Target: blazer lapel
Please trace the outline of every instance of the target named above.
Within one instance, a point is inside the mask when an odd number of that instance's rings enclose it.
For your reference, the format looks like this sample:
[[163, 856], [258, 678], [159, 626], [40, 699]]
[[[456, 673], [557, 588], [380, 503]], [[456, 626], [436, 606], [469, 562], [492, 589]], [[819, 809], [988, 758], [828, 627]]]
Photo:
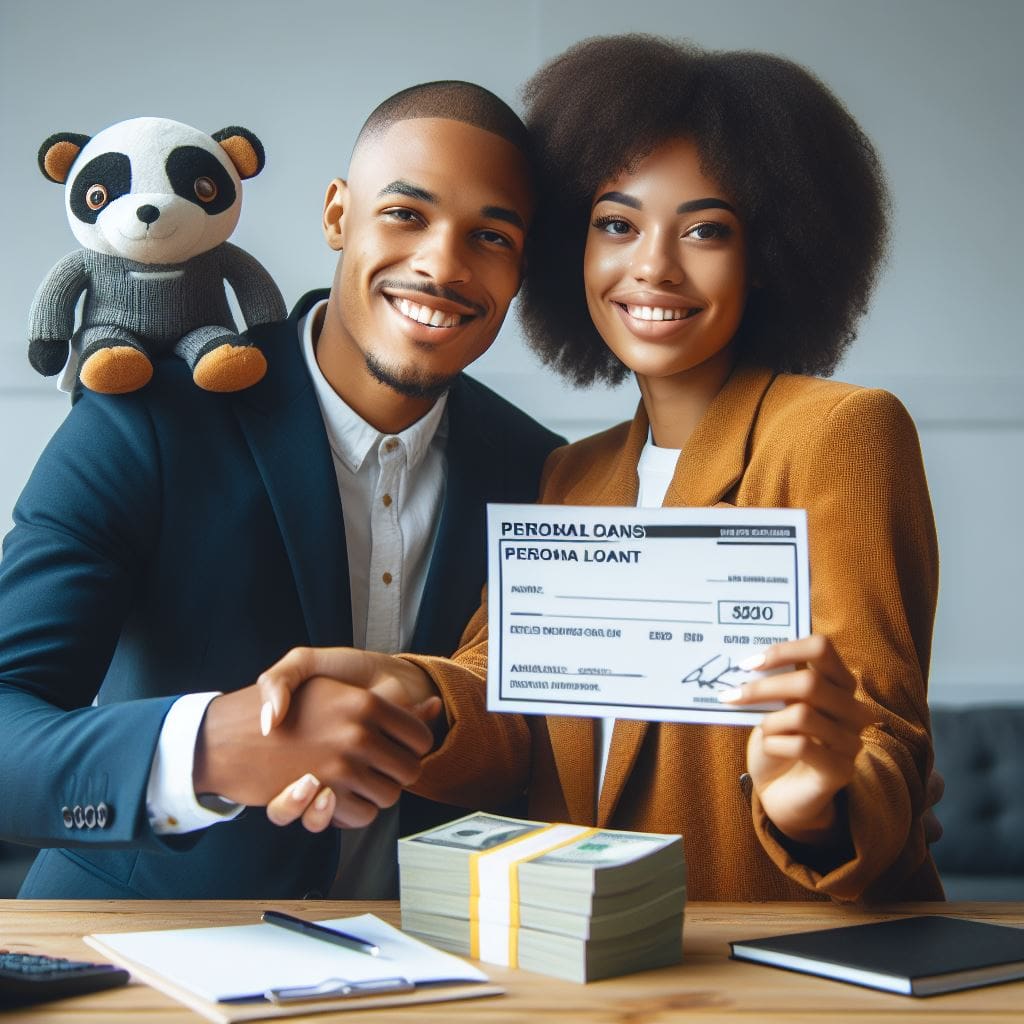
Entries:
[[492, 447], [487, 438], [481, 434], [471, 407], [467, 408], [466, 390], [459, 377], [449, 394], [447, 409], [446, 475], [443, 505], [411, 647], [415, 652], [448, 656], [454, 651], [463, 630], [478, 606], [481, 594], [480, 580], [484, 578], [487, 553], [486, 515], [480, 495], [500, 493], [488, 483], [497, 469]]
[[578, 824], [595, 825], [596, 781], [595, 743], [596, 739], [595, 721], [591, 718], [559, 716], [547, 716], [546, 724], [562, 795], [565, 800], [569, 821]]
[[344, 523], [333, 462], [320, 411], [305, 363], [298, 334], [298, 321], [305, 312], [302, 301], [286, 322], [248, 333], [263, 346], [271, 368], [266, 377], [255, 386], [239, 393], [233, 406], [271, 502], [292, 569], [311, 645], [350, 645], [352, 641], [352, 613]]
[[774, 377], [773, 373], [762, 368], [740, 366], [735, 369], [711, 404], [684, 448], [664, 501], [664, 506], [691, 507], [710, 507], [721, 501], [742, 477], [747, 459], [748, 442], [763, 398]]

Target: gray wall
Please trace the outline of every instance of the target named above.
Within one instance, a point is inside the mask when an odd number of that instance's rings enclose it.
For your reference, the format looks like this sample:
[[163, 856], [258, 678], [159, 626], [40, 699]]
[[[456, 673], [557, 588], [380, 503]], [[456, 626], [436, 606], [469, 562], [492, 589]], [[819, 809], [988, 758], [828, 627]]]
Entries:
[[[6, 517], [41, 448], [66, 411], [66, 400], [26, 365], [25, 318], [34, 291], [52, 263], [76, 246], [63, 214], [61, 189], [40, 176], [34, 158], [43, 137], [60, 130], [91, 134], [118, 120], [147, 113], [175, 118], [212, 131], [235, 122], [253, 129], [266, 145], [269, 166], [247, 186], [242, 222], [232, 239], [258, 256], [276, 277], [289, 304], [310, 287], [329, 284], [334, 259], [319, 237], [322, 191], [333, 176], [344, 173], [349, 147], [363, 117], [381, 98], [406, 85], [437, 77], [480, 81], [516, 104], [518, 85], [540, 62], [586, 35], [632, 30], [687, 36], [709, 47], [766, 49], [796, 59], [820, 74], [842, 96], [881, 149], [896, 199], [895, 244], [890, 265], [860, 338], [837, 377], [890, 388], [907, 403], [920, 428], [942, 545], [943, 575], [933, 663], [932, 699], [950, 702], [971, 699], [1024, 700], [1018, 642], [1024, 541], [1017, 524], [1024, 501], [1024, 414], [1021, 401], [1024, 365], [1016, 302], [1024, 292], [1020, 174], [1024, 163], [1019, 52], [1024, 39], [1024, 4], [1017, 0], [748, 0], [520, 1], [396, 0], [380, 4], [319, 0], [178, 0], [172, 5], [123, 0], [0, 2], [0, 194], [6, 199], [4, 243], [0, 255], [0, 438], [0, 524]], [[573, 438], [630, 415], [637, 399], [632, 383], [610, 393], [570, 392], [539, 372], [511, 319], [494, 348], [478, 363], [478, 376]]]

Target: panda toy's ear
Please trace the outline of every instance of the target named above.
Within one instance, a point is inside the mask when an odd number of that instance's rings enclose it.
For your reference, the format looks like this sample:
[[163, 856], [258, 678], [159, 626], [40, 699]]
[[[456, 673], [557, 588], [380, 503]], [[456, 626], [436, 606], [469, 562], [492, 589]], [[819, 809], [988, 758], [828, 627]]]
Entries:
[[242, 180], [256, 176], [265, 166], [265, 151], [259, 139], [251, 132], [239, 126], [230, 126], [213, 134], [212, 138], [222, 146]]
[[89, 140], [89, 136], [81, 134], [61, 132], [52, 135], [43, 142], [38, 152], [38, 164], [44, 176], [53, 182], [63, 184], [67, 179], [70, 169], [78, 155]]

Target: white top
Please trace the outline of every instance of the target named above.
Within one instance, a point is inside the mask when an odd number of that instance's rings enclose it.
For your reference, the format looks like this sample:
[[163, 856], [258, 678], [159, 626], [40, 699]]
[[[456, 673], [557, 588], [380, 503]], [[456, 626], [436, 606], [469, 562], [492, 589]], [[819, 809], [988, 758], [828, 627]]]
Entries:
[[[637, 468], [639, 483], [636, 507], [661, 507], [668, 488], [674, 475], [682, 450], [656, 447], [649, 432], [648, 439], [641, 453]], [[597, 719], [595, 732], [598, 755], [596, 768], [597, 772], [596, 794], [599, 801], [608, 762], [616, 718]]]
[[[334, 391], [316, 364], [313, 324], [325, 302], [313, 307], [298, 327], [304, 354], [324, 421], [334, 464], [345, 522], [355, 646], [392, 654], [411, 644], [442, 508], [445, 487], [446, 395], [441, 397], [424, 417], [397, 435], [384, 435], [358, 416]], [[184, 833], [234, 818], [243, 808], [228, 804], [220, 814], [197, 803], [191, 782], [195, 745], [206, 706], [218, 693], [184, 695], [169, 709], [154, 756], [147, 791], [147, 812], [152, 827], [159, 835]], [[383, 811], [369, 828], [345, 831], [337, 883], [331, 895], [370, 898], [393, 895], [395, 878], [394, 849], [398, 827], [397, 806]]]

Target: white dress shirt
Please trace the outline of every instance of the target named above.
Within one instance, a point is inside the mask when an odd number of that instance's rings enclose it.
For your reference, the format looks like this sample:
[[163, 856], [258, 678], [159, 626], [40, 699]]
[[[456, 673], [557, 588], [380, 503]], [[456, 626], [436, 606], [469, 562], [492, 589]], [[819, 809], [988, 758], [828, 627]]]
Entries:
[[[342, 504], [349, 568], [354, 646], [387, 653], [403, 650], [411, 643], [441, 514], [445, 487], [447, 423], [445, 415], [447, 396], [442, 396], [425, 416], [398, 435], [383, 434], [359, 417], [337, 394], [324, 377], [316, 361], [314, 327], [326, 302], [311, 309], [298, 328], [330, 446]], [[147, 811], [152, 826], [158, 834], [178, 834], [229, 820], [242, 810], [231, 804], [224, 812], [211, 811], [197, 803], [192, 785], [194, 750], [205, 709], [217, 692], [180, 697], [167, 714], [153, 761], [147, 791]], [[396, 889], [397, 808], [389, 808], [366, 829], [344, 830], [337, 882], [332, 896], [372, 898], [392, 895]]]
[[[682, 450], [656, 447], [650, 434], [641, 453], [637, 468], [639, 485], [636, 507], [641, 508], [661, 507], [677, 466]], [[598, 756], [596, 760], [597, 780], [595, 791], [599, 801], [608, 762], [616, 718], [604, 718], [596, 720], [595, 727]]]

